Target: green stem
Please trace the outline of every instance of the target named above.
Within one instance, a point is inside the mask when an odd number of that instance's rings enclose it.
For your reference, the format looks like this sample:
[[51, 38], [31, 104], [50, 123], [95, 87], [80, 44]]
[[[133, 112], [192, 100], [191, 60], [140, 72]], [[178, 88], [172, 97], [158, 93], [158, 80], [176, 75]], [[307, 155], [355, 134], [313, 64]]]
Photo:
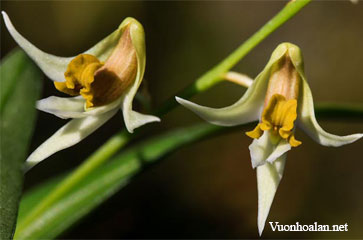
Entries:
[[[312, 0], [296, 0], [290, 2], [276, 15], [259, 30], [243, 43], [233, 52], [226, 58], [209, 71], [204, 74], [193, 83], [178, 94], [177, 95], [185, 98], [189, 98], [194, 95], [210, 88], [222, 80], [223, 75], [235, 65], [255, 47], [269, 35], [292, 17]], [[17, 232], [20, 232], [40, 214], [75, 186], [82, 179], [102, 164], [126, 144], [135, 134], [131, 137], [126, 131], [122, 131], [110, 139], [104, 144], [82, 164], [74, 171], [49, 194], [44, 200], [40, 202], [28, 216], [18, 226]], [[165, 102], [165, 103], [156, 114], [162, 116], [177, 106], [174, 96]]]
[[[196, 94], [207, 90], [216, 84], [223, 80], [223, 75], [227, 72], [233, 67], [261, 42], [273, 32], [297, 13], [312, 0], [294, 0], [296, 1], [291, 1], [276, 15], [268, 22], [249, 38], [244, 42], [234, 51], [226, 58], [210, 70], [203, 75], [190, 85], [176, 95], [183, 98], [188, 99]], [[167, 100], [157, 113], [158, 115], [162, 115], [168, 112], [177, 106], [177, 104], [173, 95], [171, 98]]]

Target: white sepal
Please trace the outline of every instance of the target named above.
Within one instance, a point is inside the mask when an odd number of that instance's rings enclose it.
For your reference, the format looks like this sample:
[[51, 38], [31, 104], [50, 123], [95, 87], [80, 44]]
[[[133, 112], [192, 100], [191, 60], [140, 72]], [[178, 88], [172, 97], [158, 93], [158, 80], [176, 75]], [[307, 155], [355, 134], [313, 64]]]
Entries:
[[[59, 82], [65, 82], [64, 73], [66, 70], [69, 63], [74, 57], [60, 57], [50, 54], [46, 53], [42, 51], [36, 47], [21, 35], [15, 28], [11, 22], [7, 14], [3, 10], [2, 13], [3, 17], [6, 26], [9, 32], [18, 44], [34, 61], [40, 68], [51, 80]], [[102, 61], [105, 61], [111, 53], [113, 49], [117, 44], [122, 34], [123, 30], [121, 24], [119, 28], [84, 53], [90, 54], [95, 56]]]
[[321, 145], [337, 147], [354, 142], [363, 137], [363, 134], [355, 134], [343, 136], [334, 135], [327, 132], [322, 129], [318, 123], [315, 116], [313, 99], [311, 91], [305, 79], [304, 78], [302, 86], [301, 95], [299, 100], [300, 106], [298, 110], [298, 115], [297, 122], [298, 126], [304, 130], [308, 135]]
[[27, 170], [46, 158], [59, 151], [72, 146], [76, 144], [85, 138], [92, 133], [101, 126], [114, 115], [117, 111], [117, 109], [100, 115], [90, 116], [84, 118], [74, 119], [70, 121], [49, 138], [42, 144], [27, 158], [26, 162]]
[[121, 100], [122, 99], [118, 99], [106, 105], [98, 107], [91, 108], [85, 109], [85, 99], [81, 96], [65, 98], [61, 97], [52, 96], [47, 98], [39, 100], [36, 105], [37, 109], [54, 115], [60, 118], [66, 119], [71, 118], [83, 118], [89, 116], [98, 115], [110, 111], [119, 107]]
[[2, 12], [3, 18], [6, 26], [9, 32], [18, 44], [28, 55], [30, 57], [34, 60], [39, 67], [48, 77], [54, 81], [62, 82], [65, 81], [64, 74], [66, 70], [68, 64], [71, 60], [71, 57], [67, 58], [61, 57], [46, 53], [42, 51], [36, 47], [21, 35], [15, 28], [11, 22], [7, 14], [3, 10]]
[[257, 177], [258, 193], [258, 221], [257, 219], [259, 234], [261, 237], [265, 224], [266, 220], [268, 216], [273, 200], [279, 184], [282, 178], [287, 154], [281, 156], [272, 163], [267, 163], [261, 166], [257, 167], [256, 173]]
[[136, 20], [132, 18], [128, 18], [123, 21], [120, 27], [122, 28], [128, 25], [130, 26], [130, 34], [133, 45], [135, 47], [137, 58], [137, 72], [135, 80], [129, 88], [125, 92], [122, 97], [121, 107], [126, 128], [131, 133], [137, 128], [147, 123], [154, 122], [158, 122], [161, 120], [155, 116], [142, 114], [132, 110], [132, 103], [138, 89], [143, 79], [145, 69], [146, 59], [145, 41], [144, 30], [141, 24]]

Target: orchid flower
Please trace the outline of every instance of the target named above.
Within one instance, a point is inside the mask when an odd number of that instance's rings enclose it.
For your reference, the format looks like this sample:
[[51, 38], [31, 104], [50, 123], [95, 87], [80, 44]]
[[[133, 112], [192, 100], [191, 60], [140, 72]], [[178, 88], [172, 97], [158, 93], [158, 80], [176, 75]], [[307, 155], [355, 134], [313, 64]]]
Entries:
[[132, 18], [126, 18], [114, 32], [85, 52], [75, 57], [59, 57], [43, 52], [37, 48], [17, 32], [6, 13], [2, 12], [7, 29], [18, 44], [34, 61], [47, 76], [53, 81], [56, 89], [71, 96], [67, 98], [53, 96], [37, 101], [37, 109], [64, 119], [72, 119], [41, 145], [28, 157], [27, 162], [29, 166], [33, 166], [44, 159], [61, 150], [75, 145], [97, 129], [113, 116], [121, 109], [126, 128], [131, 134], [135, 128], [150, 122], [161, 121], [158, 117], [142, 114], [132, 110], [132, 102], [143, 78], [145, 67], [145, 52], [144, 31], [142, 25], [136, 20]]
[[234, 104], [228, 107], [217, 109], [201, 106], [180, 98], [176, 97], [178, 102], [212, 124], [223, 126], [234, 126], [260, 120], [255, 129], [246, 133], [253, 141], [249, 148], [253, 168], [257, 168], [258, 198], [258, 229], [261, 236], [275, 194], [282, 177], [287, 153], [292, 148], [301, 145], [300, 141], [296, 140], [294, 134], [296, 126], [300, 127], [320, 145], [336, 147], [351, 143], [361, 138], [363, 134], [356, 134], [344, 136], [339, 136], [328, 133], [319, 126], [315, 117], [312, 94], [304, 73], [302, 53], [298, 47], [290, 43], [281, 43], [274, 51], [269, 61], [264, 69], [255, 79], [244, 95]]

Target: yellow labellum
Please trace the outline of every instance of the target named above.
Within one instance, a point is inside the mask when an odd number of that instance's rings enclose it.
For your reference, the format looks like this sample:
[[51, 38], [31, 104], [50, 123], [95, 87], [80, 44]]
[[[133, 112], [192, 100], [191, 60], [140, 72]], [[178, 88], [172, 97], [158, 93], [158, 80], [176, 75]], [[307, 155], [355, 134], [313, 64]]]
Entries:
[[88, 54], [81, 54], [74, 58], [68, 65], [66, 72], [64, 73], [66, 81], [64, 82], [54, 82], [56, 89], [67, 94], [74, 96], [80, 95], [84, 97], [86, 101], [86, 108], [101, 106], [109, 103], [119, 98], [127, 87], [131, 85], [136, 76], [137, 68], [137, 63], [136, 52], [131, 40], [129, 28], [127, 27], [111, 55], [103, 65], [96, 57]]
[[292, 99], [288, 100], [282, 95], [278, 94], [274, 94], [271, 98], [267, 106], [264, 110], [262, 114], [261, 122], [257, 125], [255, 129], [251, 131], [246, 133], [249, 137], [257, 139], [263, 135], [263, 131], [271, 131], [275, 135], [279, 136], [284, 139], [288, 140], [290, 145], [294, 147], [300, 146], [301, 142], [296, 140], [293, 134], [294, 122], [297, 117], [296, 108], [297, 110], [297, 103], [296, 99]]

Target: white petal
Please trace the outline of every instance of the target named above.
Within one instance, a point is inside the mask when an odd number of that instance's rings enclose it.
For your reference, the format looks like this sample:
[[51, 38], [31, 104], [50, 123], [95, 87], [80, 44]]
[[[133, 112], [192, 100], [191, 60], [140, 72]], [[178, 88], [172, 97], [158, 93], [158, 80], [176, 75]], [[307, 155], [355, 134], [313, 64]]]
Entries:
[[217, 108], [204, 107], [178, 97], [176, 97], [176, 101], [182, 105], [195, 113], [203, 119], [215, 125], [228, 126], [234, 126], [258, 120], [261, 114], [265, 96], [267, 89], [271, 66], [277, 61], [286, 53], [287, 49], [286, 45], [280, 45], [272, 54], [270, 59], [263, 71], [259, 74], [245, 93], [236, 103], [228, 107], [215, 109]]
[[53, 135], [42, 144], [30, 155], [26, 161], [28, 169], [55, 153], [59, 151], [72, 146], [76, 144], [85, 138], [92, 133], [101, 126], [115, 114], [118, 110], [113, 110], [115, 111], [110, 111], [101, 115], [96, 115], [78, 119], [74, 119], [69, 122], [61, 128]]
[[[19, 33], [15, 28], [11, 22], [7, 14], [3, 10], [2, 13], [3, 17], [6, 26], [9, 32], [18, 44], [36, 63], [41, 69], [50, 79], [54, 81], [61, 82], [65, 81], [64, 74], [67, 68], [68, 64], [74, 57], [60, 57], [50, 54], [44, 52], [39, 49], [32, 44]], [[120, 24], [120, 27], [108, 36], [93, 47], [85, 52], [86, 53], [94, 55], [102, 61], [105, 61], [111, 53], [113, 49], [117, 44], [119, 39], [122, 34], [122, 29]]]
[[130, 105], [129, 103], [125, 101], [124, 103], [123, 114], [125, 125], [127, 129], [130, 133], [133, 133], [134, 129], [151, 122], [160, 122], [160, 118], [159, 118], [155, 116], [142, 114], [135, 111], [131, 110], [130, 109], [125, 111], [124, 109], [126, 109], [128, 104], [129, 107]]
[[313, 99], [311, 91], [304, 77], [303, 80], [302, 89], [300, 93], [300, 98], [299, 100], [300, 108], [298, 108], [298, 113], [297, 124], [311, 137], [317, 142], [322, 145], [327, 146], [332, 146], [337, 147], [354, 142], [363, 137], [363, 134], [355, 134], [344, 136], [340, 136], [331, 134], [323, 130], [318, 123], [315, 117]]
[[102, 114], [106, 112], [110, 111], [119, 107], [121, 99], [116, 100], [108, 104], [103, 106], [85, 109], [85, 101], [83, 97], [79, 96], [66, 98], [52, 96], [47, 98], [37, 101], [37, 109], [48, 113], [53, 114], [58, 117], [65, 119], [70, 118], [83, 118], [89, 116]]
[[44, 52], [37, 48], [22, 36], [15, 28], [11, 22], [7, 14], [3, 10], [2, 13], [3, 17], [6, 26], [9, 32], [18, 44], [37, 64], [46, 75], [52, 80], [61, 82], [64, 81], [64, 73], [66, 69], [69, 62], [72, 58], [65, 58], [52, 55]]
[[264, 131], [263, 135], [258, 139], [254, 139], [252, 143], [249, 147], [252, 165], [253, 168], [266, 164], [266, 162], [273, 163], [273, 162], [284, 154], [291, 149], [290, 145], [286, 140], [282, 139], [277, 143], [276, 144], [272, 143], [271, 139], [270, 138], [270, 134], [268, 131]]
[[262, 110], [262, 101], [258, 101], [262, 99], [260, 99], [253, 101], [246, 101], [249, 100], [245, 98], [243, 102], [239, 101], [231, 106], [223, 108], [213, 108], [202, 106], [181, 98], [175, 97], [177, 102], [192, 111], [204, 120], [216, 125], [225, 126], [233, 126], [242, 124], [258, 120]]
[[132, 110], [132, 103], [138, 89], [142, 81], [145, 69], [146, 60], [145, 43], [144, 31], [142, 25], [133, 18], [126, 18], [120, 27], [130, 24], [130, 35], [134, 46], [136, 50], [137, 56], [138, 66], [136, 78], [132, 85], [127, 89], [125, 93], [122, 97], [122, 101], [121, 106], [123, 114], [125, 125], [128, 131], [132, 133], [136, 127], [137, 128], [147, 123], [154, 122], [158, 122], [161, 120], [155, 116], [142, 114]]
[[242, 98], [232, 105], [224, 108], [213, 108], [202, 106], [181, 98], [176, 97], [176, 101], [182, 105], [195, 113], [200, 117], [205, 120], [213, 124], [223, 126], [233, 126], [242, 124], [258, 120], [261, 114], [263, 105], [264, 98], [267, 88], [269, 72], [265, 71], [260, 74], [242, 97]]
[[47, 98], [43, 99], [37, 101], [36, 106], [38, 110], [56, 115], [57, 116], [64, 119], [70, 118], [74, 118], [75, 113], [82, 113], [84, 110], [84, 105], [85, 101], [83, 97], [78, 96], [76, 97], [63, 98], [61, 97], [52, 96]]
[[261, 166], [257, 167], [257, 171], [256, 176], [257, 174], [258, 196], [258, 226], [259, 234], [261, 237], [265, 224], [266, 220], [268, 216], [273, 200], [279, 184], [282, 178], [287, 154], [284, 154], [271, 164], [272, 163], [267, 163]]

